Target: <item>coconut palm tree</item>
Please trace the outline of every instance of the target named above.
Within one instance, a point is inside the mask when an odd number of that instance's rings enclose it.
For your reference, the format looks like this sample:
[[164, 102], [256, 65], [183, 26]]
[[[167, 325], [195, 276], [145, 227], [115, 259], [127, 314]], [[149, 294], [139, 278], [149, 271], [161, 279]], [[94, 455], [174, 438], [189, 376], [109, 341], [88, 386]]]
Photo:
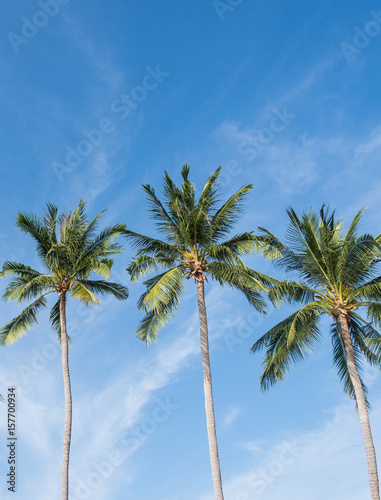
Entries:
[[19, 304], [26, 300], [34, 300], [20, 314], [0, 330], [0, 345], [9, 345], [15, 342], [37, 323], [37, 313], [47, 305], [47, 296], [54, 293], [59, 297], [51, 309], [50, 318], [52, 328], [57, 332], [62, 348], [62, 363], [65, 399], [65, 415], [61, 494], [61, 500], [68, 500], [68, 487], [69, 455], [71, 438], [72, 404], [68, 357], [68, 337], [66, 325], [66, 304], [68, 295], [88, 305], [99, 303], [96, 293], [102, 295], [110, 294], [120, 300], [126, 299], [128, 295], [127, 288], [119, 284], [106, 281], [102, 279], [90, 279], [93, 272], [108, 280], [113, 262], [109, 256], [122, 252], [122, 247], [113, 240], [122, 234], [126, 225], [119, 224], [103, 229], [98, 235], [94, 234], [103, 211], [89, 223], [85, 212], [85, 202], [81, 200], [75, 212], [59, 215], [56, 207], [48, 202], [45, 215], [41, 218], [31, 215], [19, 213], [16, 220], [16, 226], [35, 240], [37, 253], [42, 262], [43, 271], [39, 272], [26, 265], [8, 261], [4, 263], [1, 276], [14, 275], [6, 289], [3, 297], [9, 301], [17, 299]]
[[265, 248], [277, 253], [276, 266], [300, 277], [301, 281], [286, 280], [272, 289], [270, 293], [274, 299], [284, 299], [292, 304], [301, 303], [302, 307], [268, 331], [251, 347], [254, 353], [265, 348], [264, 369], [260, 379], [261, 388], [265, 390], [283, 379], [293, 363], [301, 361], [316, 345], [322, 335], [319, 325], [320, 318], [327, 314], [332, 320], [330, 331], [333, 347], [333, 363], [343, 384], [345, 392], [356, 401], [366, 449], [371, 496], [373, 500], [380, 500], [376, 457], [369, 420], [366, 386], [361, 377], [361, 369], [364, 361], [381, 368], [381, 336], [375, 328], [381, 325], [381, 280], [378, 269], [380, 249], [376, 239], [369, 235], [358, 235], [358, 227], [363, 210], [356, 215], [346, 233], [343, 229], [342, 220], [336, 220], [334, 210], [331, 214], [324, 204], [319, 215], [312, 211], [305, 212], [300, 219], [291, 208], [287, 210], [289, 221], [285, 244], [266, 229], [262, 229], [259, 236]]
[[216, 434], [209, 352], [208, 331], [204, 289], [208, 277], [222, 285], [226, 285], [243, 293], [250, 304], [260, 311], [264, 312], [265, 304], [260, 292], [266, 291], [270, 278], [248, 268], [241, 259], [242, 255], [253, 252], [256, 247], [255, 239], [252, 233], [246, 232], [227, 239], [226, 238], [236, 223], [242, 207], [242, 202], [253, 186], [245, 185], [229, 198], [222, 206], [218, 207], [218, 189], [217, 182], [221, 169], [219, 168], [210, 176], [197, 201], [194, 186], [188, 179], [189, 167], [185, 164], [181, 171], [183, 180], [181, 187], [177, 187], [166, 172], [164, 179], [164, 204], [160, 201], [152, 187], [148, 184], [143, 186], [148, 200], [150, 213], [159, 231], [165, 235], [165, 241], [146, 236], [127, 230], [125, 234], [138, 253], [128, 269], [132, 281], [139, 280], [143, 275], [160, 272], [145, 282], [146, 290], [139, 299], [138, 307], [146, 313], [137, 331], [138, 337], [147, 343], [157, 340], [157, 332], [174, 314], [180, 303], [185, 286], [183, 280], [193, 278], [197, 286], [197, 297], [200, 325], [201, 351], [207, 426], [212, 474], [216, 499], [223, 500], [223, 494]]

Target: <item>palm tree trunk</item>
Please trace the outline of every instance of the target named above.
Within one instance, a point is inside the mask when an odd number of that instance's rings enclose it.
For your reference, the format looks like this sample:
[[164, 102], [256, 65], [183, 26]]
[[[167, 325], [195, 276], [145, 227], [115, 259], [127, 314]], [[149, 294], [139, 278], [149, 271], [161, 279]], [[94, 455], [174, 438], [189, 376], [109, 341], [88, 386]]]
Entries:
[[346, 358], [349, 374], [354, 388], [356, 399], [365, 446], [368, 466], [368, 474], [372, 500], [380, 500], [379, 484], [376, 457], [370, 425], [368, 412], [364, 393], [360, 378], [357, 370], [354, 351], [348, 324], [348, 320], [346, 314], [340, 314], [339, 319], [343, 341], [346, 354]]
[[71, 438], [72, 412], [72, 403], [70, 379], [68, 359], [68, 341], [66, 325], [66, 298], [65, 293], [61, 293], [59, 302], [60, 308], [61, 343], [62, 351], [62, 365], [64, 385], [65, 401], [65, 415], [64, 432], [63, 455], [61, 482], [61, 500], [68, 500], [69, 478], [69, 457]]
[[200, 329], [201, 351], [204, 385], [205, 407], [206, 411], [207, 429], [209, 443], [210, 459], [216, 500], [224, 500], [223, 493], [217, 442], [213, 401], [212, 385], [210, 364], [207, 320], [205, 304], [204, 287], [204, 282], [200, 280], [197, 283], [197, 293], [200, 323]]

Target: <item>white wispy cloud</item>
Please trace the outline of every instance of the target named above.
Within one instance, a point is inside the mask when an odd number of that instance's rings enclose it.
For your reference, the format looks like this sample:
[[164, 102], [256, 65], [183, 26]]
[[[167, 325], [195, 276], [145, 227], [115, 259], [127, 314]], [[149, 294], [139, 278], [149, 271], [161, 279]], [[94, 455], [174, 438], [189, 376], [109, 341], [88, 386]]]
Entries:
[[[283, 137], [281, 132], [266, 143], [261, 142], [261, 130], [254, 126], [229, 122], [224, 122], [215, 129], [211, 137], [219, 143], [223, 143], [225, 148], [230, 148], [230, 157], [248, 170], [255, 167], [257, 174], [266, 176], [277, 187], [277, 191], [285, 195], [289, 195], [308, 192], [314, 185], [319, 185], [319, 191], [325, 196], [335, 193], [337, 200], [339, 187], [357, 187], [358, 196], [363, 196], [364, 189], [360, 189], [366, 181], [367, 200], [365, 204], [371, 203], [378, 191], [378, 181], [373, 172], [378, 166], [381, 160], [381, 126], [377, 126], [370, 130], [363, 137], [355, 138], [343, 135], [327, 138], [314, 137], [306, 135], [292, 139]], [[357, 182], [348, 186], [349, 181], [357, 177]], [[353, 196], [345, 202], [353, 202]], [[371, 175], [372, 183], [368, 182]]]
[[372, 130], [368, 137], [367, 137], [355, 147], [355, 155], [358, 159], [362, 157], [367, 156], [375, 151], [375, 150], [380, 149], [381, 145], [381, 126], [377, 126], [376, 128]]
[[234, 423], [237, 419], [242, 413], [242, 408], [235, 406], [231, 406], [222, 418], [222, 425], [225, 427], [229, 426]]

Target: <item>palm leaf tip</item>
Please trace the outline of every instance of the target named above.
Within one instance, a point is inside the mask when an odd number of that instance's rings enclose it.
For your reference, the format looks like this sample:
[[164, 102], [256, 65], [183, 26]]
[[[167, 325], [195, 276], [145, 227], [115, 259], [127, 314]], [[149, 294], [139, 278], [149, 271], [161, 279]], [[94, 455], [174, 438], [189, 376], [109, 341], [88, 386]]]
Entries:
[[6, 345], [10, 345], [17, 341], [30, 329], [38, 324], [37, 318], [37, 314], [40, 309], [46, 306], [47, 301], [46, 301], [45, 297], [40, 297], [27, 307], [15, 318], [0, 330], [0, 345], [4, 346]]

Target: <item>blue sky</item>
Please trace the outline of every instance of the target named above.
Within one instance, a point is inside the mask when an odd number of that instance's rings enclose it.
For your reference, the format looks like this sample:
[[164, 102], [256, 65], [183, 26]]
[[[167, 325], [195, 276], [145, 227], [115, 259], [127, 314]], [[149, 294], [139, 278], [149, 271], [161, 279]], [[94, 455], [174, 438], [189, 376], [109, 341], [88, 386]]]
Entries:
[[[104, 224], [124, 222], [132, 229], [155, 235], [153, 223], [149, 220], [141, 184], [148, 182], [160, 191], [164, 169], [179, 183], [181, 166], [188, 162], [196, 188], [201, 188], [208, 175], [222, 164], [221, 190], [225, 198], [247, 182], [256, 184], [236, 230], [251, 230], [261, 225], [283, 236], [287, 205], [299, 211], [327, 203], [348, 221], [364, 206], [363, 231], [380, 234], [381, 87], [380, 83], [381, 7], [377, 2], [247, 0], [141, 1], [22, 0], [3, 4], [0, 25], [0, 147], [1, 195], [0, 257], [37, 265], [33, 243], [14, 227], [17, 211], [42, 214], [47, 200], [56, 203], [61, 211], [74, 208], [83, 196], [91, 218], [107, 207]], [[102, 499], [213, 500], [204, 410], [195, 290], [191, 282], [176, 318], [160, 333], [160, 341], [148, 349], [133, 336], [140, 318], [135, 305], [143, 286], [129, 283], [125, 268], [133, 255], [126, 245], [126, 253], [117, 258], [112, 278], [130, 286], [130, 298], [122, 304], [108, 299], [92, 310], [71, 301], [68, 306], [69, 331], [73, 340], [70, 356], [74, 410], [71, 458], [71, 500]], [[284, 383], [265, 394], [259, 393], [260, 358], [248, 353], [254, 341], [288, 312], [286, 307], [262, 317], [250, 309], [241, 296], [209, 284], [206, 297], [211, 339], [211, 359], [222, 475], [227, 500], [271, 499], [352, 500], [369, 497], [365, 454], [355, 406], [343, 394], [332, 364], [329, 338], [304, 364], [295, 368]], [[12, 384], [18, 388], [18, 498], [36, 500], [59, 498], [63, 427], [63, 389], [59, 347], [43, 313], [39, 325], [18, 343], [0, 351], [0, 393]], [[381, 449], [381, 396], [379, 372], [367, 368], [364, 376], [369, 385], [373, 410], [371, 415], [376, 451]], [[6, 405], [1, 405], [0, 497], [11, 497], [6, 488]], [[2, 325], [18, 312], [17, 304], [0, 304]], [[251, 257], [249, 265], [270, 273], [271, 266], [259, 257]]]

